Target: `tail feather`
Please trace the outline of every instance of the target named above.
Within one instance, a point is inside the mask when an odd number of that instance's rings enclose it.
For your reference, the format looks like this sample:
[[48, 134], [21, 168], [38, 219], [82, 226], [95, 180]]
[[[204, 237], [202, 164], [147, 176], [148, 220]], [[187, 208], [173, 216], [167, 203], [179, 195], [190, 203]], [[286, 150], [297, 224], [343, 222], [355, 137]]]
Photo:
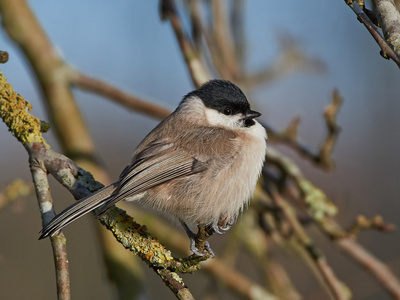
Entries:
[[40, 231], [40, 235], [39, 240], [54, 234], [70, 223], [86, 214], [100, 206], [109, 201], [113, 192], [116, 188], [116, 184], [112, 184], [112, 185], [105, 187], [94, 193], [76, 202], [62, 211], [62, 212], [57, 215]]

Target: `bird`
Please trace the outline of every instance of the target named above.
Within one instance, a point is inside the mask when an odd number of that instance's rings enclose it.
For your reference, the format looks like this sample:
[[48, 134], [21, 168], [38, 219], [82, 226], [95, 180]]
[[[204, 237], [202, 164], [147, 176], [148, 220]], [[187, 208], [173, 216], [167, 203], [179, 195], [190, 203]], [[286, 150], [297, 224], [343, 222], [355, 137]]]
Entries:
[[[261, 116], [259, 112], [252, 110], [246, 96], [238, 86], [227, 80], [213, 79], [185, 95], [175, 110], [155, 127], [139, 144], [133, 154], [131, 161], [123, 171], [116, 182], [76, 202], [54, 217], [40, 232], [40, 239], [56, 234], [67, 225], [96, 208], [97, 215], [101, 215], [121, 200], [133, 201], [146, 208], [171, 216], [182, 224], [190, 240], [190, 250], [200, 256], [206, 255], [195, 247], [195, 235], [189, 226], [198, 225], [208, 226], [215, 232], [221, 234], [230, 228], [247, 205], [254, 191], [264, 163], [267, 147], [267, 134], [265, 128], [255, 119]], [[214, 255], [207, 241], [207, 250]]]

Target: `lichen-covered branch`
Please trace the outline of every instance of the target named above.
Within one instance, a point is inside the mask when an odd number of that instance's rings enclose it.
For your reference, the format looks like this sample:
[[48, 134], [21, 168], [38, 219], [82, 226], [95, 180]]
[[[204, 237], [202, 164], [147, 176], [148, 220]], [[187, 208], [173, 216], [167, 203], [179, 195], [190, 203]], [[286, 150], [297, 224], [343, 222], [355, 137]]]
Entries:
[[277, 206], [282, 212], [285, 218], [288, 222], [299, 242], [314, 263], [332, 293], [336, 299], [345, 300], [350, 299], [350, 296], [348, 292], [348, 288], [338, 279], [333, 270], [329, 265], [325, 257], [322, 253], [313, 243], [301, 225], [298, 221], [296, 216], [293, 211], [272, 185], [269, 185], [268, 189], [271, 196]]
[[[11, 132], [27, 149], [34, 143], [40, 143], [46, 150], [48, 146], [42, 136], [41, 129], [41, 121], [28, 113], [32, 108], [30, 104], [21, 96], [15, 92], [10, 84], [9, 85], [1, 72], [0, 74], [0, 118], [4, 121]], [[42, 218], [42, 223], [45, 224], [56, 215], [53, 207], [49, 184], [47, 180], [47, 171], [41, 160], [37, 160], [30, 156], [30, 167], [37, 197]], [[67, 254], [65, 244], [65, 238], [63, 234], [51, 238], [51, 242], [56, 270], [56, 279], [58, 299], [66, 300], [70, 299], [70, 286]]]
[[[267, 159], [271, 164], [275, 164], [285, 176], [291, 180], [296, 184], [285, 183], [284, 190], [293, 198], [301, 200], [308, 209], [313, 219], [327, 236], [335, 240], [337, 245], [351, 257], [370, 272], [393, 296], [400, 298], [400, 282], [390, 269], [386, 267], [382, 268], [383, 263], [371, 254], [359, 244], [349, 234], [358, 232], [360, 227], [377, 228], [380, 230], [389, 230], [393, 228], [390, 224], [386, 225], [378, 219], [365, 222], [361, 225], [356, 223], [349, 231], [344, 230], [333, 218], [337, 211], [336, 207], [328, 198], [323, 191], [317, 188], [309, 181], [305, 179], [300, 170], [290, 159], [278, 153], [270, 148], [267, 154]], [[367, 252], [369, 259], [365, 259]]]
[[379, 24], [382, 29], [385, 39], [397, 54], [400, 55], [400, 14], [393, 0], [372, 0], [375, 10], [379, 23]]
[[[242, 274], [233, 268], [223, 260], [223, 256], [218, 256], [201, 264], [202, 269], [210, 275], [215, 280], [222, 283], [234, 292], [248, 300], [264, 299], [276, 299], [275, 296], [266, 289]], [[143, 221], [145, 220], [152, 224], [152, 232], [164, 240], [168, 247], [176, 250], [182, 253], [187, 253], [188, 248], [186, 238], [181, 234], [176, 232], [176, 230], [159, 218], [152, 216], [146, 215], [135, 209], [135, 217]], [[130, 206], [126, 205], [127, 209], [132, 209]], [[186, 263], [182, 262], [182, 266]]]
[[20, 179], [16, 179], [6, 187], [3, 192], [0, 193], [0, 210], [20, 197], [25, 196], [31, 194], [33, 190], [33, 186], [26, 183], [22, 180]]
[[[0, 117], [5, 121], [13, 135], [17, 137], [27, 150], [30, 158], [30, 165], [44, 225], [48, 223], [55, 215], [47, 179], [47, 172], [51, 174], [73, 194], [75, 198], [79, 199], [102, 187], [102, 185], [94, 180], [91, 174], [78, 167], [72, 160], [51, 150], [43, 138], [40, 129], [39, 120], [28, 113], [29, 103], [16, 93], [0, 73], [0, 81], [5, 92], [1, 94], [0, 103]], [[161, 268], [185, 271], [185, 266], [192, 272], [199, 268], [194, 267], [200, 261], [209, 258], [191, 259], [183, 264], [181, 260], [176, 260], [172, 257], [170, 252], [146, 231], [145, 227], [138, 224], [122, 210], [115, 207], [108, 210], [100, 219], [101, 223], [113, 232], [116, 239], [128, 249], [150, 265], [156, 271]], [[62, 233], [51, 238], [55, 258], [59, 299], [69, 299], [69, 287], [68, 266], [65, 245], [65, 238]], [[168, 277], [179, 281], [179, 276], [175, 273], [168, 272], [172, 276], [163, 277], [164, 282]], [[183, 293], [188, 296], [188, 290]], [[161, 271], [160, 275], [165, 274]]]

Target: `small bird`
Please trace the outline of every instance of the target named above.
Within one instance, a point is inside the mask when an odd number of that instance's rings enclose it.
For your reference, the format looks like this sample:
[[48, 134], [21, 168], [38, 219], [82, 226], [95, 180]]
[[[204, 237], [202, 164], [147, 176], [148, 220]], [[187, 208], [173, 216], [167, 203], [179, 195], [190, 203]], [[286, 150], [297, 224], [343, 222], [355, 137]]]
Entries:
[[[70, 223], [89, 212], [99, 207], [99, 216], [120, 200], [135, 201], [143, 206], [176, 218], [184, 227], [191, 241], [190, 248], [197, 255], [203, 255], [195, 246], [195, 235], [188, 225], [201, 225], [210, 226], [215, 233], [222, 233], [229, 229], [248, 202], [253, 193], [265, 159], [267, 135], [265, 129], [254, 119], [262, 115], [251, 109], [246, 97], [239, 87], [229, 81], [221, 80], [211, 80], [186, 95], [175, 110], [145, 137], [134, 152], [130, 164], [124, 169], [116, 182], [78, 201], [53, 218], [41, 231], [40, 239], [53, 235]], [[208, 251], [213, 254], [208, 244]]]

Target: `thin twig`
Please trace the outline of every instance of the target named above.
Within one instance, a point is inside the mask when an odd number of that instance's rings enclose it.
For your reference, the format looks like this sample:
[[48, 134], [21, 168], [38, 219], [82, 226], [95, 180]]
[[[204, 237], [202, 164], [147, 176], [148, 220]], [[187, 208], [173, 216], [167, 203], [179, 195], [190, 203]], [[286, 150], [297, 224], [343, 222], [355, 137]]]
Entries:
[[276, 205], [280, 208], [285, 218], [289, 223], [301, 245], [302, 245], [310, 257], [314, 262], [317, 268], [336, 299], [345, 300], [350, 298], [346, 287], [336, 276], [334, 272], [327, 262], [326, 258], [322, 255], [321, 251], [317, 249], [308, 236], [294, 214], [289, 207], [289, 205], [280, 195], [277, 191], [273, 185], [269, 185], [269, 191], [271, 195], [271, 198], [275, 201]]
[[[220, 74], [223, 79], [225, 74], [226, 76], [227, 71], [225, 71], [226, 65], [222, 59], [221, 54], [216, 44], [215, 40], [212, 36], [212, 31], [206, 30], [202, 20], [201, 11], [201, 6], [199, 1], [195, 0], [190, 0], [189, 3], [192, 29], [196, 32], [198, 36], [193, 36], [194, 43], [196, 44], [196, 49], [198, 53], [205, 61], [210, 69], [214, 69]], [[202, 37], [206, 43], [200, 43]], [[204, 49], [199, 46], [204, 44]]]
[[[324, 233], [329, 237], [338, 240], [337, 244], [346, 252], [369, 271], [396, 299], [400, 299], [400, 283], [398, 278], [388, 268], [384, 268], [384, 273], [382, 270], [383, 263], [373, 256], [363, 247], [353, 240], [349, 242], [348, 234], [332, 217], [335, 213], [334, 206], [322, 191], [313, 186], [310, 182], [306, 180], [298, 167], [288, 158], [270, 148], [267, 154], [267, 160], [271, 163], [276, 164], [283, 173], [294, 181], [296, 188], [292, 185], [286, 184], [286, 190], [295, 197], [298, 197], [305, 194], [314, 195], [315, 204], [319, 209], [313, 209], [311, 214]], [[368, 258], [366, 259], [365, 253], [369, 253]], [[354, 245], [351, 247], [345, 247], [350, 244]], [[345, 240], [344, 243], [339, 241]]]
[[244, 60], [246, 52], [245, 31], [244, 21], [245, 9], [245, 0], [234, 0], [232, 4], [233, 5], [232, 10], [231, 18], [232, 34], [233, 41], [235, 54], [237, 62], [238, 76], [240, 76], [243, 71], [244, 67]]
[[295, 39], [287, 34], [282, 34], [278, 39], [279, 46], [280, 50], [278, 56], [273, 61], [273, 62], [256, 72], [248, 74], [242, 78], [242, 82], [249, 87], [255, 87], [263, 84], [270, 83], [298, 70], [304, 70], [317, 73], [322, 73], [325, 69], [325, 64], [319, 59], [305, 55], [298, 45]]
[[90, 91], [101, 96], [109, 98], [126, 107], [138, 112], [140, 112], [152, 117], [159, 119], [163, 119], [169, 115], [171, 111], [158, 105], [156, 105], [140, 99], [122, 91], [108, 83], [91, 77], [80, 72], [76, 70], [71, 70], [70, 75], [71, 83], [80, 88], [84, 90]]
[[[235, 227], [233, 232], [229, 237], [232, 242], [226, 246], [226, 254], [229, 255], [233, 243], [238, 249], [241, 244], [237, 243], [239, 239], [244, 244], [248, 253], [256, 259], [257, 265], [265, 275], [265, 280], [269, 289], [278, 299], [299, 300], [302, 298], [291, 281], [284, 267], [275, 259], [270, 254], [270, 238], [268, 241], [268, 235], [266, 235], [260, 223], [257, 219], [259, 218], [259, 212], [254, 209], [256, 203], [262, 201], [259, 199], [254, 199], [251, 207], [243, 215], [240, 222]], [[256, 192], [258, 198], [262, 195], [258, 192]], [[223, 261], [226, 261], [225, 256]]]
[[400, 68], [400, 57], [392, 48], [381, 35], [376, 27], [370, 19], [365, 13], [356, 1], [348, 0], [344, 0], [353, 11], [356, 14], [359, 21], [364, 24], [364, 25], [378, 44], [381, 49], [381, 55], [385, 58], [391, 58]]
[[177, 39], [182, 53], [189, 70], [192, 79], [195, 86], [198, 87], [207, 81], [211, 79], [211, 77], [206, 70], [204, 66], [192, 44], [188, 36], [184, 30], [183, 25], [178, 15], [176, 6], [174, 0], [161, 0], [161, 10], [162, 18], [164, 19], [168, 18], [174, 31], [175, 35]]
[[327, 106], [324, 111], [324, 115], [327, 131], [326, 137], [320, 148], [319, 153], [314, 153], [306, 146], [298, 141], [297, 136], [298, 126], [300, 122], [300, 118], [298, 117], [294, 118], [287, 128], [283, 132], [278, 132], [267, 124], [262, 122], [262, 124], [267, 130], [270, 141], [275, 142], [282, 143], [297, 151], [300, 155], [314, 163], [318, 166], [326, 170], [332, 170], [334, 167], [334, 162], [332, 158], [332, 153], [338, 136], [340, 132], [340, 128], [337, 124], [336, 119], [341, 107], [343, 100], [336, 88], [332, 93], [332, 103]]
[[229, 25], [227, 17], [227, 3], [223, 1], [212, 1], [211, 3], [212, 7], [213, 21], [212, 27], [213, 39], [219, 54], [216, 59], [220, 60], [223, 67], [220, 71], [222, 71], [221, 76], [226, 79], [233, 81], [237, 78], [238, 74], [238, 68], [232, 41], [231, 33], [229, 29]]
[[[56, 215], [54, 209], [47, 176], [47, 171], [44, 166], [43, 162], [35, 159], [30, 154], [30, 167], [34, 184], [42, 219], [43, 227]], [[66, 247], [66, 239], [63, 233], [57, 235], [50, 238], [52, 247], [56, 273], [57, 299], [62, 300], [70, 300], [70, 286], [68, 262]], [[26, 149], [30, 152], [29, 148], [31, 144], [25, 144]]]
[[358, 262], [362, 267], [367, 269], [386, 290], [396, 299], [400, 299], [400, 282], [399, 280], [390, 269], [388, 266], [383, 263], [372, 254], [363, 247], [352, 238], [344, 238], [336, 241], [337, 245], [348, 255]]

